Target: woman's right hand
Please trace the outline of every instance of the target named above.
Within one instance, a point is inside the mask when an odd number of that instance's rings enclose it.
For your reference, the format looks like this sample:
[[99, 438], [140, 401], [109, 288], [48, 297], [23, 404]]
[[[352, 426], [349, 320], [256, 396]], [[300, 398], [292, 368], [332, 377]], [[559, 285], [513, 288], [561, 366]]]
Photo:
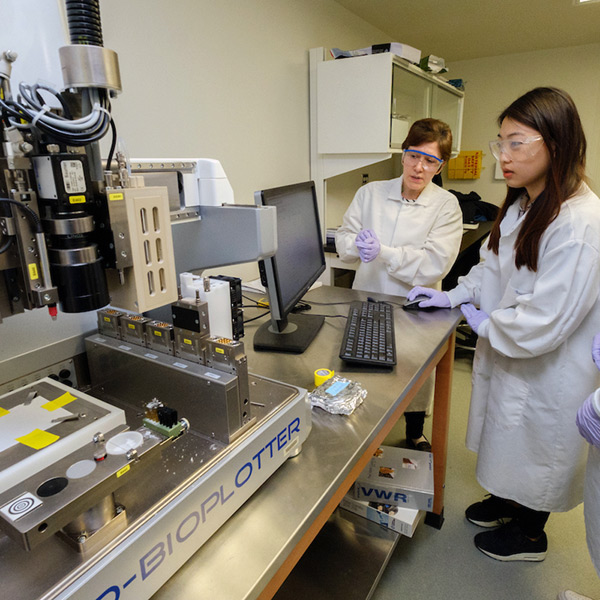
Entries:
[[451, 307], [450, 299], [446, 293], [430, 288], [416, 286], [410, 290], [407, 297], [408, 301], [412, 301], [420, 295], [426, 296], [430, 299], [419, 302], [419, 307], [424, 308], [430, 307], [447, 308]]

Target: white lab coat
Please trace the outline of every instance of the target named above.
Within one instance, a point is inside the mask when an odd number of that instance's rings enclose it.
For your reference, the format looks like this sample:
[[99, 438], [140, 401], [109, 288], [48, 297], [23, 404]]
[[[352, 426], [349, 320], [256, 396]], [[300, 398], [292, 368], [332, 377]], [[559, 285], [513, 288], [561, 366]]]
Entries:
[[[354, 289], [404, 296], [416, 285], [439, 286], [439, 282], [450, 270], [458, 254], [462, 237], [462, 212], [455, 196], [432, 183], [428, 184], [415, 201], [408, 201], [402, 198], [402, 177], [391, 180], [372, 182], [359, 189], [344, 216], [343, 224], [336, 233], [336, 249], [342, 261], [349, 262], [355, 261], [359, 256], [355, 243], [356, 234], [363, 229], [374, 229], [382, 245], [379, 256], [370, 263], [360, 263], [353, 284]], [[430, 376], [410, 404], [410, 412], [428, 411], [433, 397], [434, 377]]]
[[404, 200], [401, 193], [402, 177], [390, 180], [372, 182], [359, 189], [344, 216], [342, 225], [336, 233], [336, 250], [343, 262], [354, 262], [360, 257], [355, 242], [356, 234], [363, 229], [374, 229], [382, 246], [379, 256], [370, 263], [360, 263], [354, 281], [353, 288], [405, 297], [415, 285], [432, 286], [437, 284], [450, 270], [458, 254], [462, 237], [462, 212], [455, 196], [432, 183], [428, 184], [415, 201]]
[[564, 203], [558, 216], [541, 237], [537, 272], [515, 267], [513, 247], [524, 218], [518, 215], [518, 201], [510, 207], [501, 225], [501, 236], [498, 256], [482, 246], [482, 261], [448, 293], [453, 307], [471, 300], [491, 317], [482, 323], [473, 366], [473, 386], [467, 435], [467, 448], [478, 452], [477, 477], [484, 489], [498, 496], [511, 499], [538, 511], [567, 511], [582, 502], [586, 448], [574, 422], [580, 403], [600, 385], [600, 374], [590, 357], [591, 340], [600, 329], [600, 200], [584, 183], [577, 194]]
[[[585, 518], [587, 543], [591, 557], [600, 578], [600, 448], [594, 446], [590, 446], [589, 451], [586, 474], [584, 493], [584, 514]], [[600, 390], [597, 390], [594, 399], [594, 408], [600, 417]]]

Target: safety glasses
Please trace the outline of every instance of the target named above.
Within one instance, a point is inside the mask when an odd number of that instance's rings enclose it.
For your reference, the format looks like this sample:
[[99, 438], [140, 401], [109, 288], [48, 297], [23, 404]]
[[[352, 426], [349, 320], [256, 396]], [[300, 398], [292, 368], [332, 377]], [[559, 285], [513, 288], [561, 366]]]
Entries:
[[408, 149], [403, 151], [403, 162], [408, 166], [414, 167], [420, 162], [424, 170], [431, 171], [437, 171], [442, 165], [444, 161], [437, 157], [421, 151]]
[[542, 146], [542, 144], [534, 144], [544, 138], [540, 135], [518, 139], [494, 140], [489, 142], [489, 146], [492, 154], [499, 161], [503, 152], [505, 154], [513, 160], [518, 161], [526, 160], [535, 156]]

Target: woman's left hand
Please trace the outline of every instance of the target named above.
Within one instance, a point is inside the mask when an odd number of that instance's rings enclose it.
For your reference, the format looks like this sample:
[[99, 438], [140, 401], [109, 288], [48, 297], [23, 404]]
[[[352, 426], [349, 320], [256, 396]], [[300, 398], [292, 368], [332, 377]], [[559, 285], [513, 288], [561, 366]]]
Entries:
[[461, 311], [463, 314], [472, 330], [477, 334], [481, 323], [488, 319], [489, 319], [489, 315], [483, 311], [478, 309], [471, 303], [461, 304]]
[[600, 447], [600, 419], [593, 405], [594, 394], [591, 394], [577, 412], [576, 423], [581, 435], [591, 444], [597, 447]]
[[370, 230], [362, 230], [357, 234], [355, 244], [359, 251], [359, 255], [362, 262], [370, 262], [376, 258], [380, 252], [381, 246], [377, 236], [374, 231], [369, 229]]

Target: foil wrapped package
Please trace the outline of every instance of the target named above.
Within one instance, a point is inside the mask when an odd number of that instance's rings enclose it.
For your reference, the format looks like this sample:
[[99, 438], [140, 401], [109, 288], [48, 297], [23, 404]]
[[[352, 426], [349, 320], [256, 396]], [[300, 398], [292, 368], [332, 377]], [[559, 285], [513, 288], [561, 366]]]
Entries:
[[330, 413], [335, 414], [342, 414], [349, 415], [362, 403], [367, 394], [367, 390], [363, 389], [360, 383], [335, 375], [316, 388], [309, 396], [312, 407], [317, 406]]

